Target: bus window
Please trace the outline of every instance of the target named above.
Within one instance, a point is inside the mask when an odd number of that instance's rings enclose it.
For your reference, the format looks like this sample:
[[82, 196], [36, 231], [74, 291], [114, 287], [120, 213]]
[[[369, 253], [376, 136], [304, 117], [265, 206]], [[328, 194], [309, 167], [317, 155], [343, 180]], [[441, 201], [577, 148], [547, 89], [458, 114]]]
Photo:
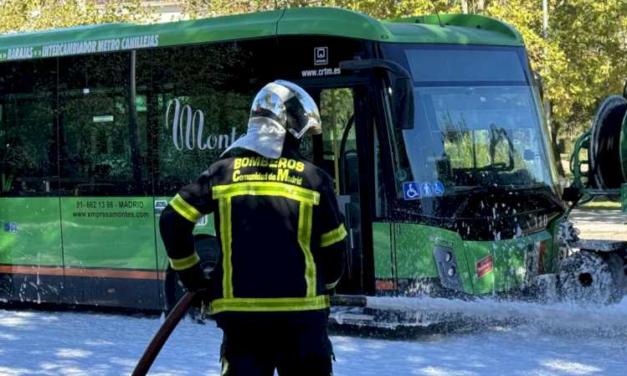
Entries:
[[446, 133], [444, 141], [444, 149], [450, 160], [451, 167], [455, 169], [470, 169], [487, 168], [490, 166], [507, 166], [510, 162], [510, 156], [513, 154], [510, 149], [511, 144], [511, 140], [506, 131], [496, 128], [488, 129], [468, 130], [464, 132], [459, 131]]
[[[179, 189], [193, 181], [223, 154], [226, 148], [246, 132], [252, 99], [260, 88], [273, 79], [267, 72], [267, 66], [273, 60], [265, 55], [272, 54], [271, 41], [260, 40], [255, 42], [219, 43], [206, 45], [180, 46], [138, 52], [139, 74], [146, 85], [138, 88], [138, 93], [146, 99], [148, 130], [152, 153], [150, 158], [153, 169], [155, 209], [163, 207]], [[215, 236], [214, 217], [210, 215], [201, 217], [194, 229], [197, 250], [204, 263], [217, 259], [216, 247], [210, 245], [211, 236]], [[174, 273], [170, 270], [166, 275], [165, 299], [168, 304], [176, 302]], [[168, 264], [164, 245], [159, 239], [157, 243], [158, 267], [164, 269]]]
[[0, 135], [0, 195], [5, 196], [21, 196], [50, 195], [56, 184], [55, 176], [57, 172], [55, 151], [56, 145], [55, 138], [54, 85], [56, 76], [53, 70], [55, 66], [48, 61], [18, 62], [10, 64], [3, 64], [0, 68]]
[[59, 94], [60, 108], [59, 130], [62, 140], [60, 153], [61, 165], [61, 182], [66, 194], [78, 196], [131, 195], [145, 195], [150, 193], [149, 175], [145, 164], [147, 152], [145, 125], [145, 112], [136, 105], [137, 96], [132, 92], [131, 73], [133, 63], [131, 52], [117, 54], [71, 57], [61, 59]]
[[150, 67], [150, 83], [145, 92], [149, 105], [150, 133], [156, 145], [157, 154], [154, 161], [156, 169], [155, 196], [171, 196], [184, 185], [194, 180], [215, 161], [220, 157], [227, 147], [246, 132], [252, 99], [258, 89], [271, 79], [262, 77], [264, 59], [258, 56], [258, 51], [267, 43], [261, 41], [254, 45], [247, 43], [230, 43], [166, 48], [146, 53], [146, 65]]
[[334, 178], [336, 194], [344, 195], [357, 193], [357, 183], [358, 179], [357, 168], [357, 153], [354, 122], [354, 108], [353, 93], [350, 89], [342, 88], [340, 89], [330, 89], [322, 90], [320, 96], [320, 107], [323, 132], [322, 136], [323, 142], [323, 168]]

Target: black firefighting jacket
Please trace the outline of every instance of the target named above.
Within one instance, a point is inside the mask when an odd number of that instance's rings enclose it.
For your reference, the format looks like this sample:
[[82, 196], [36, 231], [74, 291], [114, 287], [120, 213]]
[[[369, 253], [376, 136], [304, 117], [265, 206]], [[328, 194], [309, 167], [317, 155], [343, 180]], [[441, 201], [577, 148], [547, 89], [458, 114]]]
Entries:
[[329, 307], [328, 291], [338, 283], [343, 269], [346, 232], [333, 190], [332, 181], [328, 174], [309, 162], [296, 158], [268, 159], [246, 150], [235, 157], [224, 158], [216, 162], [193, 183], [182, 188], [162, 213], [160, 221], [161, 234], [172, 268], [182, 273], [193, 270], [200, 274], [199, 257], [194, 250], [192, 232], [195, 223], [203, 214], [214, 213], [216, 231], [221, 243], [221, 254], [216, 268], [212, 271], [210, 281], [212, 299], [209, 311], [213, 314], [224, 312], [277, 312], [322, 310]]

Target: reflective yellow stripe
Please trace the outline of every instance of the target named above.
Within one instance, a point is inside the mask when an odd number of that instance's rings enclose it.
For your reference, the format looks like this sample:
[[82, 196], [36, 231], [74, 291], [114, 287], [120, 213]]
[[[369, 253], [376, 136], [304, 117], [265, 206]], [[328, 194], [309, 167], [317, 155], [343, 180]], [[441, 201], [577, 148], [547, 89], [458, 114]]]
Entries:
[[305, 277], [307, 289], [306, 296], [309, 297], [314, 297], [316, 294], [316, 267], [312, 253], [310, 248], [312, 220], [312, 208], [311, 204], [301, 201], [299, 209], [298, 239], [299, 244], [304, 255], [305, 265]]
[[322, 235], [321, 237], [320, 246], [322, 247], [326, 247], [336, 243], [344, 239], [347, 235], [346, 228], [345, 230], [344, 224], [339, 224], [341, 225], [337, 228]]
[[187, 257], [178, 259], [174, 259], [170, 258], [169, 260], [171, 266], [173, 270], [178, 271], [187, 269], [193, 266], [198, 263], [200, 259], [197, 253], [195, 251], [193, 254]]
[[274, 182], [245, 182], [211, 187], [213, 198], [219, 200], [220, 229], [222, 242], [223, 262], [223, 298], [233, 298], [233, 287], [232, 280], [233, 276], [232, 251], [231, 197], [245, 195], [259, 195], [281, 197], [300, 201], [298, 231], [298, 241], [304, 255], [305, 267], [306, 296], [311, 298], [316, 296], [316, 267], [310, 247], [313, 212], [313, 205], [318, 205], [320, 196], [318, 192], [300, 187]]
[[211, 309], [210, 313], [214, 314], [226, 311], [255, 312], [301, 311], [308, 310], [324, 309], [330, 306], [328, 295], [319, 295], [321, 296], [307, 297], [285, 298], [241, 298], [217, 299], [211, 302]]
[[220, 230], [220, 235], [222, 244], [223, 260], [222, 264], [223, 272], [223, 279], [222, 283], [223, 289], [223, 296], [226, 298], [233, 298], [233, 293], [232, 276], [233, 272], [231, 256], [232, 254], [232, 235], [231, 212], [231, 198], [224, 198], [219, 200]]
[[313, 205], [318, 205], [320, 197], [319, 193], [312, 190], [283, 183], [273, 182], [244, 182], [212, 187], [213, 198], [217, 199], [243, 195], [261, 195], [278, 196], [292, 199], [301, 202], [307, 202]]
[[198, 210], [188, 203], [178, 194], [168, 203], [175, 211], [188, 220], [195, 223], [202, 215]]

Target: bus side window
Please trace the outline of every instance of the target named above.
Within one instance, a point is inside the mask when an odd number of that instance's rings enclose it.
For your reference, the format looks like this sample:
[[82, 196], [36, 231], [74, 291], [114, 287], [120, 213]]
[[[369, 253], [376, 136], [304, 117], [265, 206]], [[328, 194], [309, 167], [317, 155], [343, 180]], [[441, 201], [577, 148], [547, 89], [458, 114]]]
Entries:
[[39, 60], [41, 61], [4, 63], [0, 67], [0, 76], [2, 80], [0, 87], [0, 196], [43, 196], [52, 195], [56, 189], [57, 164], [56, 159], [55, 107], [54, 86], [56, 81], [55, 62], [50, 60]]
[[214, 162], [218, 159], [229, 146], [246, 132], [251, 103], [256, 91], [272, 79], [265, 76], [265, 68], [260, 62], [269, 60], [264, 56], [274, 49], [268, 45], [269, 41], [219, 43], [191, 46], [177, 46], [150, 51], [142, 57], [150, 70], [146, 95], [149, 106], [149, 131], [155, 145], [153, 160], [155, 167], [155, 196], [172, 196], [183, 186], [193, 181]]
[[150, 177], [147, 164], [147, 144], [145, 110], [133, 89], [138, 85], [135, 75], [136, 65], [133, 52], [124, 52], [101, 55], [66, 57], [60, 59], [59, 86], [59, 131], [61, 135], [60, 159], [61, 183], [67, 194], [77, 196], [132, 195], [150, 195]]
[[326, 89], [321, 91], [320, 98], [320, 107], [323, 131], [322, 137], [323, 143], [323, 148], [322, 168], [334, 178], [336, 194], [341, 195], [358, 194], [358, 183], [357, 152], [354, 121], [354, 102], [352, 89], [344, 88], [338, 89]]

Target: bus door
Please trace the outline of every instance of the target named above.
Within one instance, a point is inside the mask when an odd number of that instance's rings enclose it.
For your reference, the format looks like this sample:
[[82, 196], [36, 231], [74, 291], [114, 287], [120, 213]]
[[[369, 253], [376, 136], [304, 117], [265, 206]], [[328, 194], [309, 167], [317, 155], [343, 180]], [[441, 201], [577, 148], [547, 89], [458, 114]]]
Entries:
[[321, 89], [307, 88], [310, 93], [319, 100], [319, 104], [323, 130], [322, 135], [313, 138], [313, 161], [327, 172], [334, 179], [334, 187], [340, 209], [344, 216], [348, 235], [347, 248], [347, 265], [341, 282], [337, 289], [339, 293], [356, 294], [369, 292], [369, 256], [371, 248], [370, 212], [366, 203], [370, 201], [370, 194], [367, 189], [369, 176], [370, 161], [362, 156], [373, 154], [365, 152], [370, 146], [368, 129], [372, 129], [370, 116], [364, 100], [368, 88], [354, 86]]

